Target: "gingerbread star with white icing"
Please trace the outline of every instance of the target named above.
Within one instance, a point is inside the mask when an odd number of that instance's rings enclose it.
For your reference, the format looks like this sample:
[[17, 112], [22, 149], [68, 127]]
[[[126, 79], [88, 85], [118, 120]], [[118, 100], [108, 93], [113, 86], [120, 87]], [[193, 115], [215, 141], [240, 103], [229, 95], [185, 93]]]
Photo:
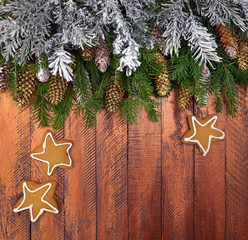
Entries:
[[194, 116], [188, 116], [188, 120], [190, 128], [190, 129], [184, 136], [182, 140], [184, 143], [193, 144], [197, 144], [198, 147], [203, 156], [206, 156], [210, 149], [212, 141], [213, 142], [215, 142], [223, 140], [225, 136], [225, 133], [221, 130], [215, 127], [218, 117], [215, 115], [210, 115], [204, 119], [200, 119]]
[[72, 146], [72, 141], [66, 140], [55, 141], [51, 132], [47, 131], [46, 132], [43, 138], [43, 144], [39, 146], [31, 152], [31, 156], [32, 158], [42, 162], [44, 168], [47, 173], [48, 176], [52, 175], [53, 171], [58, 167], [65, 168], [65, 169], [73, 167], [72, 166], [72, 160], [70, 156], [69, 151]]
[[30, 209], [29, 210], [31, 222], [36, 222], [41, 215], [46, 211], [46, 212], [50, 212], [56, 214], [59, 212], [58, 209], [57, 204], [54, 198], [53, 198], [56, 188], [57, 184], [58, 183], [54, 181], [50, 181], [48, 182], [43, 184], [39, 184], [31, 181], [22, 181], [21, 184], [23, 192], [23, 196], [19, 199], [15, 206], [16, 207], [12, 210], [16, 213], [26, 210]]

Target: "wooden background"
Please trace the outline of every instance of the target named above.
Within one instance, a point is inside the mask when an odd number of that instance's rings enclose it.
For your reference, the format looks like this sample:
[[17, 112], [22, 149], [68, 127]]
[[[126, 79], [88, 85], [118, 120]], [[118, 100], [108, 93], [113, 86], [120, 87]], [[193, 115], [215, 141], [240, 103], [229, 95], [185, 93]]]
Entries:
[[[152, 123], [147, 120], [145, 112], [140, 112], [137, 125], [128, 126], [124, 120], [103, 111], [97, 115], [97, 126], [92, 129], [87, 129], [83, 121], [75, 119], [73, 115], [68, 118], [63, 129], [53, 132], [57, 139], [71, 139], [75, 142], [71, 152], [74, 165], [72, 170], [58, 169], [52, 177], [46, 176], [40, 162], [29, 159], [30, 151], [40, 144], [45, 129], [38, 129], [32, 120], [30, 108], [17, 109], [8, 93], [0, 95], [0, 200], [0, 239], [31, 240], [64, 240], [62, 239], [89, 240], [95, 239], [102, 240], [148, 240], [215, 239], [248, 240], [248, 106], [248, 91], [240, 86], [238, 117], [234, 119], [227, 116], [226, 112], [219, 115], [218, 127], [226, 132], [226, 140], [213, 144], [210, 153], [205, 157], [201, 156], [197, 148], [181, 143], [181, 138], [188, 128], [186, 116], [192, 114], [202, 117], [215, 112], [211, 105], [201, 110], [195, 106], [186, 111], [178, 111], [175, 106], [175, 96], [161, 100], [160, 109], [162, 116], [160, 123]], [[31, 224], [27, 210], [17, 217], [12, 210], [18, 198], [22, 195], [19, 183], [23, 179], [43, 182], [55, 178], [58, 182], [56, 197], [60, 212], [57, 216], [46, 212], [37, 223]]]

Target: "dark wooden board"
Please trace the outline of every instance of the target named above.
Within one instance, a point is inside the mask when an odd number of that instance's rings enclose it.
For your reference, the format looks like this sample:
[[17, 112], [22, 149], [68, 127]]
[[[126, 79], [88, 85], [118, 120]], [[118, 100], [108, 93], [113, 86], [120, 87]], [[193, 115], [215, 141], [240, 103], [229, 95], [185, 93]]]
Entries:
[[[50, 129], [57, 139], [66, 139], [75, 141], [71, 152], [74, 168], [69, 170], [59, 169], [50, 177], [46, 175], [40, 162], [30, 159], [30, 151], [41, 144], [42, 137], [46, 129], [41, 129], [31, 120], [31, 108], [18, 109], [8, 93], [0, 94], [0, 162], [0, 240], [16, 239], [55, 240], [83, 239], [134, 240], [213, 239], [248, 240], [248, 173], [247, 169], [248, 153], [248, 94], [247, 89], [239, 87], [239, 104], [237, 118], [232, 119], [225, 111], [219, 115], [218, 127], [226, 132], [226, 137], [224, 141], [213, 144], [207, 157], [202, 157], [196, 147], [181, 143], [182, 136], [188, 130], [187, 115], [194, 113], [196, 116], [203, 117], [214, 112], [211, 98], [209, 106], [201, 110], [195, 106], [183, 111], [177, 110], [174, 93], [167, 99], [161, 99], [161, 121], [153, 124], [148, 120], [145, 111], [140, 112], [136, 125], [128, 126], [125, 120], [119, 118], [118, 114], [111, 114], [103, 110], [97, 116], [97, 126], [92, 129], [87, 129], [82, 119], [76, 119], [72, 112], [67, 120], [63, 129], [57, 131]], [[22, 211], [19, 217], [13, 213], [13, 207], [22, 193], [19, 182], [24, 179], [42, 182], [56, 179], [58, 186], [55, 196], [60, 212], [57, 216], [46, 212], [37, 223], [30, 223], [28, 211]]]
[[1, 130], [0, 139], [1, 144], [0, 151], [0, 230], [0, 239], [30, 239], [30, 224], [28, 212], [21, 212], [19, 216], [12, 211], [17, 201], [22, 195], [22, 190], [20, 184], [20, 180], [30, 179], [30, 160], [29, 155], [31, 139], [30, 136], [30, 109], [28, 108], [18, 109], [10, 96], [10, 92], [0, 94], [0, 104], [1, 108], [0, 121], [0, 126]]
[[113, 240], [117, 239], [122, 240], [128, 239], [128, 222], [127, 191], [127, 126], [125, 120], [119, 118], [117, 114], [113, 115], [102, 110], [97, 116], [96, 137], [96, 157], [97, 179], [97, 239], [99, 240], [104, 239]]
[[[31, 180], [39, 183], [43, 183], [49, 180], [54, 180], [58, 182], [57, 188], [55, 194], [55, 198], [57, 202], [59, 210], [59, 213], [55, 215], [54, 214], [45, 212], [43, 216], [36, 222], [31, 224], [31, 239], [37, 240], [42, 239], [50, 239], [54, 240], [59, 239], [63, 240], [64, 238], [65, 219], [64, 214], [64, 175], [65, 169], [57, 168], [51, 176], [47, 175], [42, 166], [41, 162], [33, 159], [31, 161]], [[37, 124], [32, 123], [31, 134], [31, 150], [35, 149], [38, 146], [42, 144], [43, 135], [47, 129], [43, 129], [38, 128]], [[52, 132], [55, 139], [57, 140], [64, 139], [64, 129], [56, 130], [48, 129]]]
[[135, 240], [146, 239], [161, 239], [162, 229], [161, 219], [162, 215], [161, 208], [162, 204], [161, 199], [161, 179], [162, 175], [161, 162], [161, 122], [153, 123], [148, 120], [146, 113], [145, 114], [142, 110], [139, 115], [137, 123], [128, 127], [128, 189], [129, 223], [129, 239]]
[[[210, 240], [219, 239], [225, 239], [225, 140], [212, 144], [209, 152], [204, 158], [196, 146], [194, 155], [195, 161], [195, 239], [202, 239]], [[194, 115], [201, 118], [204, 118], [211, 114], [215, 114], [215, 111], [213, 103], [213, 97], [210, 97], [208, 105], [202, 109], [197, 106], [194, 111]], [[226, 116], [225, 111], [218, 115], [218, 120], [216, 126], [225, 132], [226, 122]]]
[[187, 115], [192, 115], [192, 105], [188, 110], [182, 111], [178, 110], [176, 104], [176, 95], [172, 94], [168, 99], [163, 99], [162, 110], [162, 155], [163, 177], [162, 181], [163, 187], [162, 191], [163, 207], [162, 213], [163, 217], [162, 221], [163, 225], [163, 239], [169, 240], [172, 239], [193, 239], [193, 219], [194, 187], [193, 176], [194, 172], [193, 151], [193, 146], [184, 144], [181, 141], [183, 134], [188, 130]]
[[65, 175], [65, 195], [64, 199], [65, 213], [65, 239], [75, 240], [82, 239], [92, 240], [96, 238], [96, 165], [96, 150], [95, 146], [96, 136], [96, 132], [95, 128], [89, 129], [85, 126], [85, 122], [81, 119], [76, 119], [73, 113], [71, 113], [65, 124], [65, 137], [69, 140], [73, 140], [73, 146], [71, 150], [71, 156], [73, 163], [73, 169], [66, 170]]
[[237, 118], [228, 118], [226, 126], [226, 136], [227, 134], [226, 143], [226, 239], [243, 240], [248, 240], [248, 94], [247, 89], [239, 86], [239, 105], [238, 109]]

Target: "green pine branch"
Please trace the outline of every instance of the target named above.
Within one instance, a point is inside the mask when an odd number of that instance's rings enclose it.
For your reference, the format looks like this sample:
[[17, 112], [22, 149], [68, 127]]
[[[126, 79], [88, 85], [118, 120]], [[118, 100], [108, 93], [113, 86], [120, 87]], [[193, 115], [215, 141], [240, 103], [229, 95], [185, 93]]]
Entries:
[[138, 115], [139, 110], [139, 106], [143, 107], [148, 114], [148, 118], [152, 121], [159, 121], [158, 103], [156, 99], [155, 101], [154, 95], [155, 93], [153, 84], [153, 80], [156, 75], [158, 75], [161, 70], [161, 66], [155, 63], [154, 50], [147, 50], [143, 49], [141, 52], [141, 59], [142, 65], [129, 77], [123, 76], [123, 90], [127, 93], [127, 97], [122, 103], [120, 109], [120, 115], [126, 118], [129, 124], [135, 123]]
[[52, 113], [53, 113], [51, 121], [52, 121], [52, 127], [55, 129], [59, 129], [63, 127], [66, 117], [69, 115], [71, 107], [72, 107], [73, 103], [74, 94], [73, 93], [73, 86], [71, 82], [68, 86], [65, 96], [61, 103], [56, 106], [53, 106], [52, 109]]
[[50, 113], [51, 109], [51, 105], [50, 103], [45, 96], [48, 88], [48, 82], [44, 83], [38, 82], [36, 88], [34, 95], [34, 97], [31, 102], [32, 108], [33, 118], [35, 122], [39, 122], [39, 127], [49, 127], [51, 122], [51, 117]]

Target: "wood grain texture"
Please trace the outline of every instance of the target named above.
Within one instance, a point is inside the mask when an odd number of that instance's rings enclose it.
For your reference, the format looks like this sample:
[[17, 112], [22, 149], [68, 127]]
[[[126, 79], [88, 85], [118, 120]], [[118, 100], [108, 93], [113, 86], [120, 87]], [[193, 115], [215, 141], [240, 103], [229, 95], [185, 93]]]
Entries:
[[128, 192], [129, 214], [129, 239], [135, 240], [146, 239], [161, 239], [162, 230], [161, 223], [161, 205], [162, 207], [161, 198], [161, 178], [162, 174], [161, 163], [161, 122], [153, 123], [149, 121], [145, 112], [141, 111], [138, 117], [137, 123], [128, 127]]
[[226, 129], [226, 240], [248, 240], [248, 91], [244, 88], [239, 86], [239, 98], [238, 117], [233, 119], [229, 118], [227, 122]]
[[114, 114], [106, 113], [106, 111], [102, 111], [97, 115], [96, 138], [96, 155], [97, 177], [97, 239], [100, 240], [104, 239], [113, 240], [121, 240], [128, 239], [128, 224], [127, 191], [127, 128], [126, 121], [118, 117], [118, 114]]
[[[48, 239], [55, 240], [59, 239], [64, 240], [64, 230], [65, 226], [64, 213], [64, 174], [65, 170], [60, 168], [56, 169], [52, 176], [48, 176], [44, 170], [41, 162], [33, 159], [31, 161], [31, 179], [36, 182], [41, 183], [45, 182], [49, 180], [53, 180], [57, 181], [58, 185], [55, 194], [55, 199], [58, 205], [59, 213], [55, 215], [51, 213], [45, 212], [41, 218], [35, 223], [31, 223], [31, 234], [32, 240], [42, 240]], [[31, 150], [42, 144], [43, 135], [47, 129], [39, 129], [37, 125], [32, 122], [31, 133]], [[56, 131], [52, 130], [53, 129], [48, 129], [52, 132], [56, 140], [64, 139], [64, 129]]]
[[73, 113], [71, 113], [65, 124], [65, 137], [69, 140], [73, 140], [73, 146], [71, 150], [71, 155], [73, 163], [73, 168], [65, 172], [65, 197], [64, 201], [65, 211], [65, 239], [76, 240], [80, 239], [85, 240], [91, 240], [96, 239], [96, 154], [95, 141], [96, 133], [95, 128], [91, 129], [87, 129], [85, 122], [81, 119], [76, 119]]
[[[195, 156], [194, 154], [195, 162], [195, 239], [204, 239], [208, 240], [225, 239], [225, 140], [212, 144], [209, 152], [204, 158], [196, 146], [195, 147]], [[213, 104], [213, 97], [210, 97], [208, 106], [201, 109], [197, 105], [195, 108], [195, 116], [202, 118], [204, 118], [211, 114], [216, 113]], [[225, 132], [226, 120], [226, 116], [225, 111], [218, 115], [217, 127]]]
[[164, 99], [162, 105], [162, 163], [163, 177], [162, 182], [163, 186], [162, 190], [163, 208], [162, 212], [163, 216], [162, 222], [163, 226], [163, 235], [162, 239], [166, 240], [177, 239], [193, 239], [194, 232], [193, 231], [193, 219], [194, 187], [193, 176], [194, 172], [193, 161], [193, 146], [184, 144], [181, 141], [183, 134], [188, 130], [187, 121], [187, 115], [192, 115], [192, 106], [189, 110], [181, 111], [178, 110], [176, 104], [176, 95], [172, 94], [168, 100]]
[[[75, 141], [71, 152], [74, 168], [65, 170], [58, 168], [52, 176], [48, 177], [39, 161], [33, 160], [29, 157], [32, 149], [41, 144], [42, 138], [46, 129], [40, 129], [32, 122], [30, 108], [17, 109], [8, 92], [0, 95], [0, 162], [0, 240], [23, 240], [69, 240], [73, 239], [100, 240], [137, 240], [211, 239], [244, 240], [248, 239], [248, 173], [247, 169], [248, 153], [248, 90], [239, 86], [239, 104], [237, 118], [231, 119], [226, 112], [220, 114], [217, 126], [226, 133], [225, 141], [214, 143], [206, 157], [202, 157], [196, 147], [180, 143], [182, 136], [188, 130], [187, 115], [193, 112], [196, 116], [203, 117], [214, 112], [211, 99], [208, 107], [201, 110], [197, 107], [184, 111], [177, 111], [174, 93], [167, 99], [161, 100], [161, 122], [151, 124], [143, 110], [139, 115], [137, 124], [130, 126], [116, 114], [110, 114], [103, 110], [97, 116], [97, 126], [93, 129], [87, 129], [83, 121], [74, 118], [72, 112], [68, 118], [63, 129], [56, 131], [51, 129], [57, 139], [66, 139]], [[22, 193], [19, 182], [24, 179], [42, 182], [56, 179], [58, 186], [55, 197], [60, 211], [57, 215], [46, 213], [35, 223], [30, 223], [28, 210], [21, 212], [19, 217], [13, 213], [13, 208]]]
[[30, 227], [29, 212], [25, 211], [21, 212], [19, 217], [14, 213], [13, 209], [17, 201], [22, 195], [22, 190], [19, 182], [24, 179], [30, 180], [30, 160], [28, 153], [30, 150], [30, 112], [29, 108], [18, 109], [10, 96], [9, 92], [0, 95], [0, 107], [1, 105], [0, 124], [1, 131], [0, 138], [1, 145], [0, 152], [0, 157], [1, 161], [0, 168], [0, 239], [6, 240], [9, 239], [30, 239]]

